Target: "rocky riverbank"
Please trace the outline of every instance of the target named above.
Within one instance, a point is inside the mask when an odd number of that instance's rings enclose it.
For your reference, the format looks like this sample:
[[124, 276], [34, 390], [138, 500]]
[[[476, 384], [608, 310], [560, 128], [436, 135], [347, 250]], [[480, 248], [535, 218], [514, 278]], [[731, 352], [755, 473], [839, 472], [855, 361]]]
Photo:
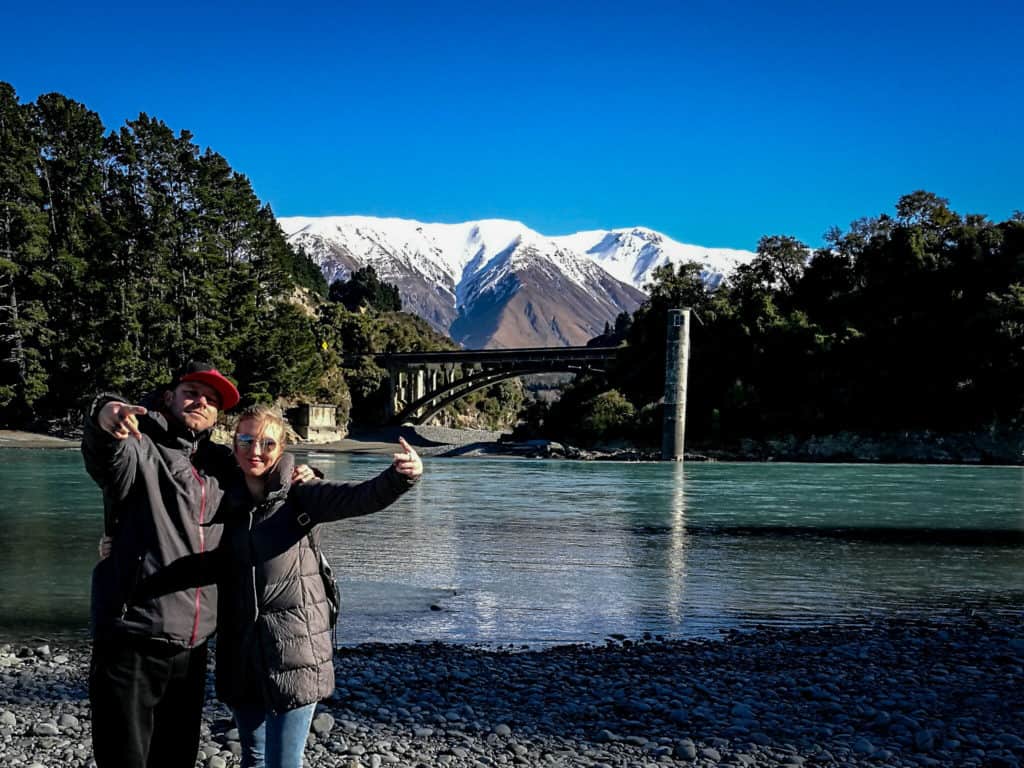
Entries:
[[[979, 614], [966, 612], [942, 619], [873, 621], [864, 625], [729, 633], [719, 640], [679, 641], [610, 639], [605, 646], [570, 646], [541, 650], [484, 649], [440, 644], [388, 646], [368, 645], [340, 650], [336, 658], [339, 683], [336, 694], [319, 708], [305, 753], [309, 765], [351, 768], [387, 766], [581, 766], [951, 766], [1015, 768], [1024, 761], [1024, 613]], [[0, 765], [11, 766], [91, 766], [90, 715], [86, 694], [87, 648], [55, 648], [40, 644], [34, 647], [0, 647]], [[237, 764], [238, 738], [223, 706], [211, 701], [206, 712], [199, 765], [217, 768]]]
[[805, 437], [787, 436], [772, 440], [744, 440], [730, 453], [722, 458], [759, 461], [894, 463], [983, 464], [1018, 465], [1024, 463], [1024, 431], [1001, 430], [955, 433], [937, 433], [925, 431], [872, 434], [845, 432], [829, 435]]
[[[868, 434], [844, 432], [831, 435], [800, 437], [792, 435], [762, 440], [745, 439], [728, 446], [690, 445], [686, 453], [686, 461], [722, 461], [830, 463], [895, 463], [985, 465], [1024, 465], [1024, 431], [1002, 430], [950, 434], [915, 432]], [[425, 455], [458, 456], [514, 456], [530, 458], [629, 461], [660, 461], [660, 449], [633, 445], [626, 441], [600, 445], [590, 449], [545, 439], [515, 442], [500, 434], [430, 427], [404, 427], [407, 439], [420, 440]]]

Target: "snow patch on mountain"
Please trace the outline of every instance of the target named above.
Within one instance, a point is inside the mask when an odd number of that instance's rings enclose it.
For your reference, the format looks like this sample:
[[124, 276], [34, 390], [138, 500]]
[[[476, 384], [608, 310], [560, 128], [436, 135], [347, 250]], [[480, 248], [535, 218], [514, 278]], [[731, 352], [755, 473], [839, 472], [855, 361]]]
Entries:
[[623, 229], [586, 231], [564, 236], [551, 238], [556, 244], [588, 257], [617, 279], [642, 290], [650, 283], [654, 269], [669, 263], [676, 265], [689, 262], [700, 263], [705, 280], [714, 288], [740, 264], [747, 263], [755, 256], [754, 252], [738, 249], [716, 248], [681, 243], [653, 230], [641, 227]]
[[[702, 267], [705, 278], [713, 288], [739, 265], [751, 261], [754, 252], [681, 243], [646, 227], [585, 231], [563, 236], [546, 237], [518, 221], [491, 219], [453, 224], [431, 224], [408, 219], [355, 216], [330, 217], [285, 217], [278, 220], [290, 240], [305, 247], [315, 258], [324, 251], [324, 244], [330, 243], [345, 249], [362, 264], [372, 264], [383, 279], [394, 276], [397, 264], [447, 286], [455, 294], [457, 306], [465, 302], [465, 292], [460, 287], [479, 272], [510, 255], [517, 259], [511, 266], [522, 266], [523, 260], [540, 258], [552, 262], [573, 282], [584, 288], [595, 275], [587, 263], [595, 264], [615, 278], [642, 291], [651, 280], [654, 269], [669, 263], [698, 262]], [[345, 273], [327, 279], [348, 278]]]

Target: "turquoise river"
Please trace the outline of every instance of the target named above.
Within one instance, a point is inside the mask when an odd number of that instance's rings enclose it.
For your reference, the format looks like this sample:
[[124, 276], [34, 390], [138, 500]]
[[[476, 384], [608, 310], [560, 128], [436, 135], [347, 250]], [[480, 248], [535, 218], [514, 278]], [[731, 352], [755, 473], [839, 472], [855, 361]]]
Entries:
[[[727, 628], [858, 620], [883, 615], [950, 612], [976, 606], [1012, 610], [1024, 608], [1024, 469], [1011, 467], [709, 463], [669, 464], [473, 459], [428, 459], [425, 480], [389, 511], [326, 526], [323, 542], [342, 584], [344, 604], [338, 639], [340, 643], [418, 641], [536, 644], [603, 641], [609, 635], [711, 636]], [[0, 640], [86, 635], [88, 620], [88, 585], [101, 527], [101, 495], [85, 473], [77, 450], [0, 449], [0, 480], [6, 489], [0, 507]], [[363, 479], [385, 467], [387, 458], [314, 453], [302, 455], [333, 479]]]

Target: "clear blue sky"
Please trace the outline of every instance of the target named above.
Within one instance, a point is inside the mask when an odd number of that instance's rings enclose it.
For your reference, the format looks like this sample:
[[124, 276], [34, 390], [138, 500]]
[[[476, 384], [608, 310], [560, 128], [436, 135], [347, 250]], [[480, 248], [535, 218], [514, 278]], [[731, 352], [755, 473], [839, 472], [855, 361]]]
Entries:
[[260, 3], [82, 4], [58, 0], [8, 7], [0, 56], [0, 79], [11, 82], [23, 102], [56, 90], [96, 110], [109, 130], [145, 111], [225, 156], [279, 215], [367, 214], [452, 222], [489, 217], [517, 219], [549, 236], [594, 228], [646, 225], [687, 243], [752, 249], [763, 234], [790, 234], [816, 246], [827, 227], [892, 210], [898, 196], [922, 187], [950, 199], [953, 209], [1003, 219], [1024, 206], [1024, 13], [1019, 2], [720, 2], [581, 1]]

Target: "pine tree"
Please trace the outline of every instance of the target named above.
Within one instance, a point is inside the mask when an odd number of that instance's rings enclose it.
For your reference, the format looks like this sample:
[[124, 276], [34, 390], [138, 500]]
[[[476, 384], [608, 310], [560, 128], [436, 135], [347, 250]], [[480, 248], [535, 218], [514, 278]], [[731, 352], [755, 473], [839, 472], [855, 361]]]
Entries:
[[330, 287], [328, 295], [329, 300], [343, 305], [351, 311], [358, 311], [360, 307], [383, 312], [392, 311], [400, 311], [402, 306], [398, 288], [379, 279], [373, 265], [368, 265], [355, 271], [348, 281], [335, 281]]
[[47, 270], [46, 219], [43, 209], [43, 197], [35, 170], [38, 138], [34, 129], [33, 106], [19, 104], [14, 90], [9, 84], [0, 82], [0, 407], [8, 423], [25, 424], [32, 418], [35, 405], [47, 392], [48, 384], [44, 363], [44, 352], [54, 340], [46, 307], [46, 299], [55, 282], [54, 275]]
[[75, 414], [79, 409], [83, 382], [92, 380], [94, 361], [103, 354], [96, 331], [94, 306], [98, 295], [105, 287], [89, 280], [89, 263], [104, 257], [103, 240], [105, 229], [101, 205], [104, 165], [104, 128], [98, 116], [81, 104], [55, 93], [39, 96], [34, 113], [39, 140], [37, 167], [48, 225], [48, 271], [54, 278], [52, 296], [59, 295], [61, 300], [47, 302], [51, 326], [62, 342], [46, 349], [46, 368], [50, 384], [49, 411]]

